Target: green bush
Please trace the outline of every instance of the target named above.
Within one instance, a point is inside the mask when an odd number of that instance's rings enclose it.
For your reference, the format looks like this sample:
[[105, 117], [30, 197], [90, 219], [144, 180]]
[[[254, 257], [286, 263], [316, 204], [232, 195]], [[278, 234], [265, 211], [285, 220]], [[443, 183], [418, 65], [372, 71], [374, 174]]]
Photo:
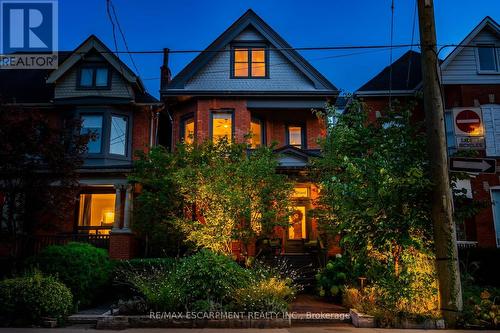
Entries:
[[296, 290], [292, 285], [291, 279], [285, 279], [271, 269], [265, 269], [262, 265], [255, 269], [247, 269], [240, 266], [229, 257], [202, 250], [196, 254], [178, 261], [172, 260], [150, 260], [148, 264], [136, 264], [137, 268], [131, 268], [131, 265], [124, 264], [117, 275], [121, 283], [129, 286], [135, 293], [146, 301], [151, 310], [162, 311], [216, 311], [233, 308], [243, 311], [285, 311]]
[[288, 305], [295, 295], [295, 290], [289, 279], [280, 279], [275, 277], [254, 281], [247, 286], [242, 288], [236, 289], [232, 295], [233, 301], [233, 305], [236, 311], [257, 312], [270, 312], [283, 313], [288, 310]]
[[318, 292], [320, 296], [335, 297], [333, 298], [339, 299], [341, 295], [342, 290], [347, 281], [347, 271], [346, 264], [344, 258], [340, 257], [333, 260], [329, 260], [325, 267], [316, 275], [317, 284]]
[[463, 288], [463, 295], [464, 305], [460, 320], [461, 325], [469, 328], [473, 327], [488, 328], [492, 328], [496, 329], [500, 328], [500, 288], [489, 287], [487, 288], [477, 286], [465, 285]]
[[41, 252], [35, 259], [36, 266], [44, 273], [55, 276], [66, 285], [70, 288], [74, 296], [74, 300], [82, 306], [87, 306], [98, 300], [104, 294], [105, 288], [109, 286], [111, 281], [111, 270], [112, 266], [106, 251], [84, 243], [72, 243], [65, 245], [56, 245], [45, 248]]
[[201, 250], [201, 251], [189, 257], [184, 258], [179, 264], [175, 272], [174, 282], [182, 289], [188, 304], [197, 300], [212, 300], [224, 304], [230, 300], [232, 292], [239, 288], [245, 287], [251, 280], [252, 275], [250, 271], [243, 268], [230, 258], [224, 255], [219, 255], [207, 250]]
[[72, 309], [73, 297], [69, 288], [52, 276], [43, 276], [39, 273], [24, 277], [8, 279], [0, 281], [0, 315], [2, 323], [9, 325], [12, 324], [26, 324], [31, 323], [36, 324], [40, 323], [43, 317], [48, 317], [55, 318], [60, 322], [64, 320], [71, 312]]

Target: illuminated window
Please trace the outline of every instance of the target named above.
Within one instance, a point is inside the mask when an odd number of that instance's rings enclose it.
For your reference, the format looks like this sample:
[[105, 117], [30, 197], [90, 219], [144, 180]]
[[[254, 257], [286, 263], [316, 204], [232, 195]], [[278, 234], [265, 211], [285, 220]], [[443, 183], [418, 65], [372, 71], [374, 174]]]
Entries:
[[184, 118], [181, 122], [181, 139], [187, 144], [192, 144], [194, 140], [195, 130], [195, 126], [194, 117], [190, 116], [186, 118]]
[[215, 143], [224, 138], [229, 142], [232, 142], [233, 129], [232, 127], [233, 121], [232, 117], [234, 113], [227, 111], [222, 112], [216, 111], [218, 112], [212, 112], [212, 139], [214, 143]]
[[111, 117], [110, 140], [110, 154], [113, 154], [125, 156], [126, 155], [127, 133], [128, 129], [127, 125], [128, 119], [126, 116], [121, 116], [113, 115]]
[[235, 47], [233, 50], [233, 76], [237, 78], [261, 78], [267, 76], [267, 53], [265, 48], [261, 47]]
[[87, 231], [93, 234], [108, 234], [114, 222], [115, 212], [115, 194], [80, 194], [80, 201], [78, 225], [79, 229]]
[[262, 146], [264, 143], [264, 130], [262, 121], [258, 119], [252, 119], [251, 121], [250, 132], [251, 130], [250, 144], [251, 148], [256, 148]]
[[478, 45], [477, 51], [479, 67], [479, 71], [491, 71], [495, 72], [498, 71], [497, 55], [497, 51], [494, 45], [489, 45], [486, 44], [482, 45]]
[[295, 198], [308, 198], [309, 196], [309, 188], [307, 187], [294, 187], [294, 192], [293, 190], [292, 197]]
[[103, 119], [103, 115], [82, 115], [81, 119], [82, 123], [81, 128], [81, 135], [89, 135], [89, 140], [87, 144], [87, 153], [101, 153], [102, 141]]
[[298, 126], [288, 126], [287, 129], [287, 136], [288, 144], [295, 147], [302, 148], [303, 146], [303, 132], [302, 127]]

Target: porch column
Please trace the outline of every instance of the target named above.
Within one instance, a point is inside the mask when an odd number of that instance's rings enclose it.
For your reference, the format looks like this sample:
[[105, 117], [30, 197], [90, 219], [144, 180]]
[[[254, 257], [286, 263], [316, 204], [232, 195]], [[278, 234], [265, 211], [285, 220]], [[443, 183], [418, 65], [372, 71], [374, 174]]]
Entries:
[[124, 220], [122, 232], [130, 232], [130, 228], [129, 228], [132, 217], [133, 209], [133, 189], [132, 185], [128, 184], [126, 188], [125, 200], [124, 215]]
[[121, 197], [122, 191], [122, 185], [117, 184], [114, 186], [116, 191], [115, 198], [115, 204], [114, 221], [112, 231], [114, 232], [119, 231], [120, 227], [122, 207]]

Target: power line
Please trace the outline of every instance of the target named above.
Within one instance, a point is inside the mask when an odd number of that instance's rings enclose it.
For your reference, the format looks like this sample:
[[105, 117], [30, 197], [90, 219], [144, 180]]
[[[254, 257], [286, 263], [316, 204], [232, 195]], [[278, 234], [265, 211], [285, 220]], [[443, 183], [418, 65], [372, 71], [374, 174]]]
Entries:
[[[416, 16], [418, 4], [417, 6], [417, 0], [415, 0], [415, 4], [414, 8], [413, 17], [412, 31], [411, 44], [415, 43], [414, 42], [415, 31], [416, 23]], [[409, 57], [409, 62], [407, 76], [407, 80], [406, 85], [407, 89], [409, 87], [410, 75], [412, 63], [412, 60], [413, 58], [411, 53]], [[410, 51], [412, 51], [414, 47], [410, 47]]]
[[[346, 54], [334, 55], [327, 56], [309, 59], [309, 61], [316, 61], [328, 59], [347, 57], [352, 56], [366, 54], [374, 53], [384, 51], [386, 51], [390, 48], [387, 48], [383, 49], [379, 49], [361, 52], [354, 52]], [[225, 73], [229, 74], [232, 70], [223, 69], [225, 70], [221, 70], [207, 71], [203, 73], [205, 74], [212, 74]], [[288, 62], [284, 62], [272, 64], [268, 64], [268, 68], [272, 68], [284, 65], [288, 65], [291, 63], [287, 61]], [[159, 77], [153, 77], [149, 78], [145, 78], [141, 79], [144, 81], [149, 80], [157, 80], [162, 79]], [[266, 66], [264, 65], [260, 65], [262, 66], [257, 66], [257, 68], [261, 68]], [[256, 68], [255, 64], [252, 68]]]
[[131, 53], [130, 52], [126, 38], [124, 33], [119, 22], [118, 16], [117, 16], [114, 4], [113, 4], [112, 0], [108, 0], [108, 2], [111, 6], [111, 7], [115, 21], [122, 38], [125, 47], [130, 59], [133, 66], [137, 74], [140, 76], [140, 72], [135, 62]]

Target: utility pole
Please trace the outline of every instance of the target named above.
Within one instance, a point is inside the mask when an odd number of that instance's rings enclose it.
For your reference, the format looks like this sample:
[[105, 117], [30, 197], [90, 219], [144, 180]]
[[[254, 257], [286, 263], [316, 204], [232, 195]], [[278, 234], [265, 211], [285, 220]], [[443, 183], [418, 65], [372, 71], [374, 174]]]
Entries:
[[436, 257], [436, 267], [439, 281], [440, 307], [447, 326], [452, 327], [456, 325], [457, 316], [462, 310], [462, 299], [455, 226], [453, 219], [452, 196], [448, 173], [447, 152], [444, 119], [444, 109], [439, 80], [439, 75], [433, 0], [418, 0], [418, 9], [420, 36], [425, 115], [428, 141], [428, 150], [430, 161], [431, 178], [433, 185], [432, 196], [432, 217], [434, 236], [434, 242]]

